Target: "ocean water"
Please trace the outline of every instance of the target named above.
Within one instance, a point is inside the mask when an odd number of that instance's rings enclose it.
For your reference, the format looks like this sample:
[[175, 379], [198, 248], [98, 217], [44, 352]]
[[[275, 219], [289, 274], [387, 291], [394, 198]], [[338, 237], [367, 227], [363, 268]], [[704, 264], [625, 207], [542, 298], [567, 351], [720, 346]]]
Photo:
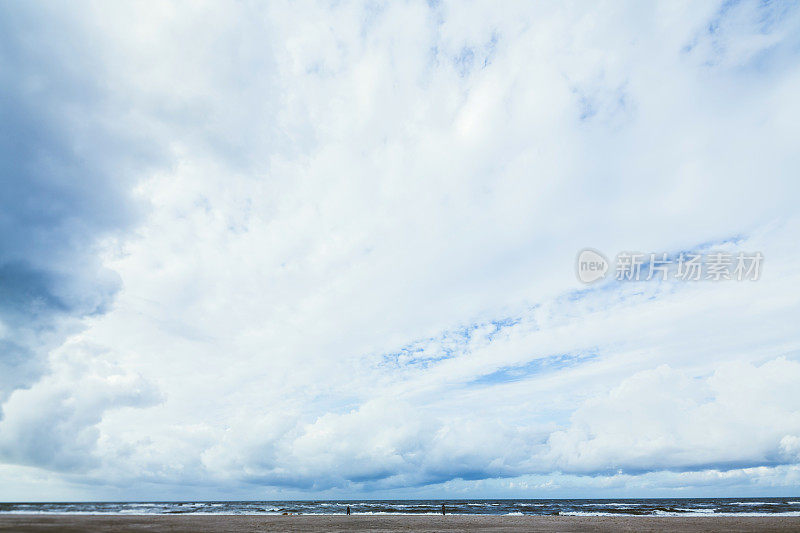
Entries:
[[773, 498], [611, 499], [606, 500], [590, 499], [480, 500], [400, 500], [234, 501], [158, 502], [86, 502], [64, 503], [0, 503], [0, 513], [105, 514], [138, 515], [161, 514], [225, 514], [246, 515], [291, 513], [310, 514], [344, 514], [348, 505], [352, 514], [388, 514], [411, 515], [440, 514], [444, 502], [447, 514], [514, 515], [556, 515], [601, 516], [636, 515], [653, 516], [754, 516], [767, 515], [800, 516], [800, 497], [794, 498]]

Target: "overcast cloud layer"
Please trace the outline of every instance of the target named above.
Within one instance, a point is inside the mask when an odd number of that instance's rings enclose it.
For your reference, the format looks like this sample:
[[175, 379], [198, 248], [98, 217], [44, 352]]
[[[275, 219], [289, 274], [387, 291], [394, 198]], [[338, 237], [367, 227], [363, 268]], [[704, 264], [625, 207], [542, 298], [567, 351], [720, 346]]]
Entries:
[[[511, 497], [795, 494], [800, 484], [800, 209], [800, 130], [800, 9], [790, 2], [533, 3], [42, 3], [1, 4], [0, 8], [0, 500], [378, 497]], [[587, 245], [604, 252], [759, 251], [765, 256], [762, 278], [756, 282], [604, 282], [586, 287], [575, 279], [574, 256]]]

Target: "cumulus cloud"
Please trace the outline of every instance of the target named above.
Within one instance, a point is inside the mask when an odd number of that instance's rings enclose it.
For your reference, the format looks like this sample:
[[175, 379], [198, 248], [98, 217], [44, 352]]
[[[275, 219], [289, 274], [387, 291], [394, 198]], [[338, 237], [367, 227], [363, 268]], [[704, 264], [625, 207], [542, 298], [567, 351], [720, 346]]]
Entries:
[[[289, 431], [275, 435], [275, 420], [253, 431], [234, 434], [204, 454], [204, 465], [212, 471], [224, 472], [269, 485], [285, 485], [317, 490], [354, 484], [370, 490], [440, 483], [454, 478], [477, 479], [505, 476], [521, 470], [531, 459], [532, 445], [537, 440], [530, 430], [520, 430], [501, 421], [475, 420], [464, 414], [447, 418], [432, 415], [411, 404], [382, 399], [368, 401], [356, 410], [339, 414], [327, 413], [309, 423], [288, 427]], [[266, 434], [274, 438], [259, 441]]]
[[655, 468], [679, 470], [727, 469], [754, 466], [771, 466], [796, 460], [791, 454], [800, 424], [800, 401], [794, 384], [800, 375], [800, 363], [779, 358], [757, 366], [742, 362], [723, 364], [708, 378], [692, 378], [665, 365], [635, 374], [605, 395], [589, 400], [572, 415], [569, 429], [552, 433], [548, 440], [549, 454], [557, 470], [581, 473], [651, 470]]
[[97, 426], [106, 411], [123, 407], [140, 407], [156, 403], [159, 397], [153, 386], [138, 376], [122, 370], [105, 361], [105, 355], [101, 349], [74, 341], [59, 348], [51, 359], [50, 372], [30, 388], [13, 392], [4, 405], [4, 417], [0, 424], [0, 458], [7, 462], [64, 471], [85, 471], [98, 464], [98, 459], [94, 454], [100, 434]]
[[[797, 373], [796, 298], [797, 180], [798, 9], [757, 3], [627, 4], [617, 7], [442, 3], [298, 5], [279, 3], [265, 5], [163, 4], [143, 12], [137, 4], [87, 5], [74, 12], [46, 6], [6, 6], [4, 114], [20, 135], [1, 139], [4, 185], [0, 269], [3, 412], [0, 433], [3, 462], [69, 474], [81, 494], [151, 483], [164, 496], [376, 493], [423, 494], [435, 487], [459, 490], [538, 491], [656, 486], [664, 488], [734, 482], [796, 484], [797, 406], [787, 380]], [[574, 253], [588, 245], [604, 251], [759, 250], [766, 256], [763, 279], [750, 283], [603, 283], [586, 289], [574, 279]]]

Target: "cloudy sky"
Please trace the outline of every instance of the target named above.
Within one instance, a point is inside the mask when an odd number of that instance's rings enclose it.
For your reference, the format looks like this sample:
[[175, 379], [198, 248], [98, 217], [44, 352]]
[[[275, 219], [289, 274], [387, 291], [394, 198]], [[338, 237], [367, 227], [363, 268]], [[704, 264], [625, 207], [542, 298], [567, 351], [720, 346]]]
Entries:
[[[1, 3], [0, 11], [0, 500], [166, 499], [788, 495], [800, 490], [800, 180], [800, 6], [789, 2], [468, 3], [462, 2], [277, 2]], [[763, 253], [763, 268], [758, 281], [603, 281], [586, 286], [575, 279], [575, 255], [587, 246], [613, 257], [621, 251]]]

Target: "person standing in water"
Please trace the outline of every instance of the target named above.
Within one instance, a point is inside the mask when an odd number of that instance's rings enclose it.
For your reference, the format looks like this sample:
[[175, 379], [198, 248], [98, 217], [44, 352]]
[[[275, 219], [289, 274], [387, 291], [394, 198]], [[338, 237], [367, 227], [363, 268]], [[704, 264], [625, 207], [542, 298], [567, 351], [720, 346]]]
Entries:
[[346, 508], [346, 514], [349, 515], [351, 514], [350, 510], [350, 506], [348, 505]]
[[443, 517], [445, 514], [445, 505], [443, 502], [441, 510], [442, 512]]

